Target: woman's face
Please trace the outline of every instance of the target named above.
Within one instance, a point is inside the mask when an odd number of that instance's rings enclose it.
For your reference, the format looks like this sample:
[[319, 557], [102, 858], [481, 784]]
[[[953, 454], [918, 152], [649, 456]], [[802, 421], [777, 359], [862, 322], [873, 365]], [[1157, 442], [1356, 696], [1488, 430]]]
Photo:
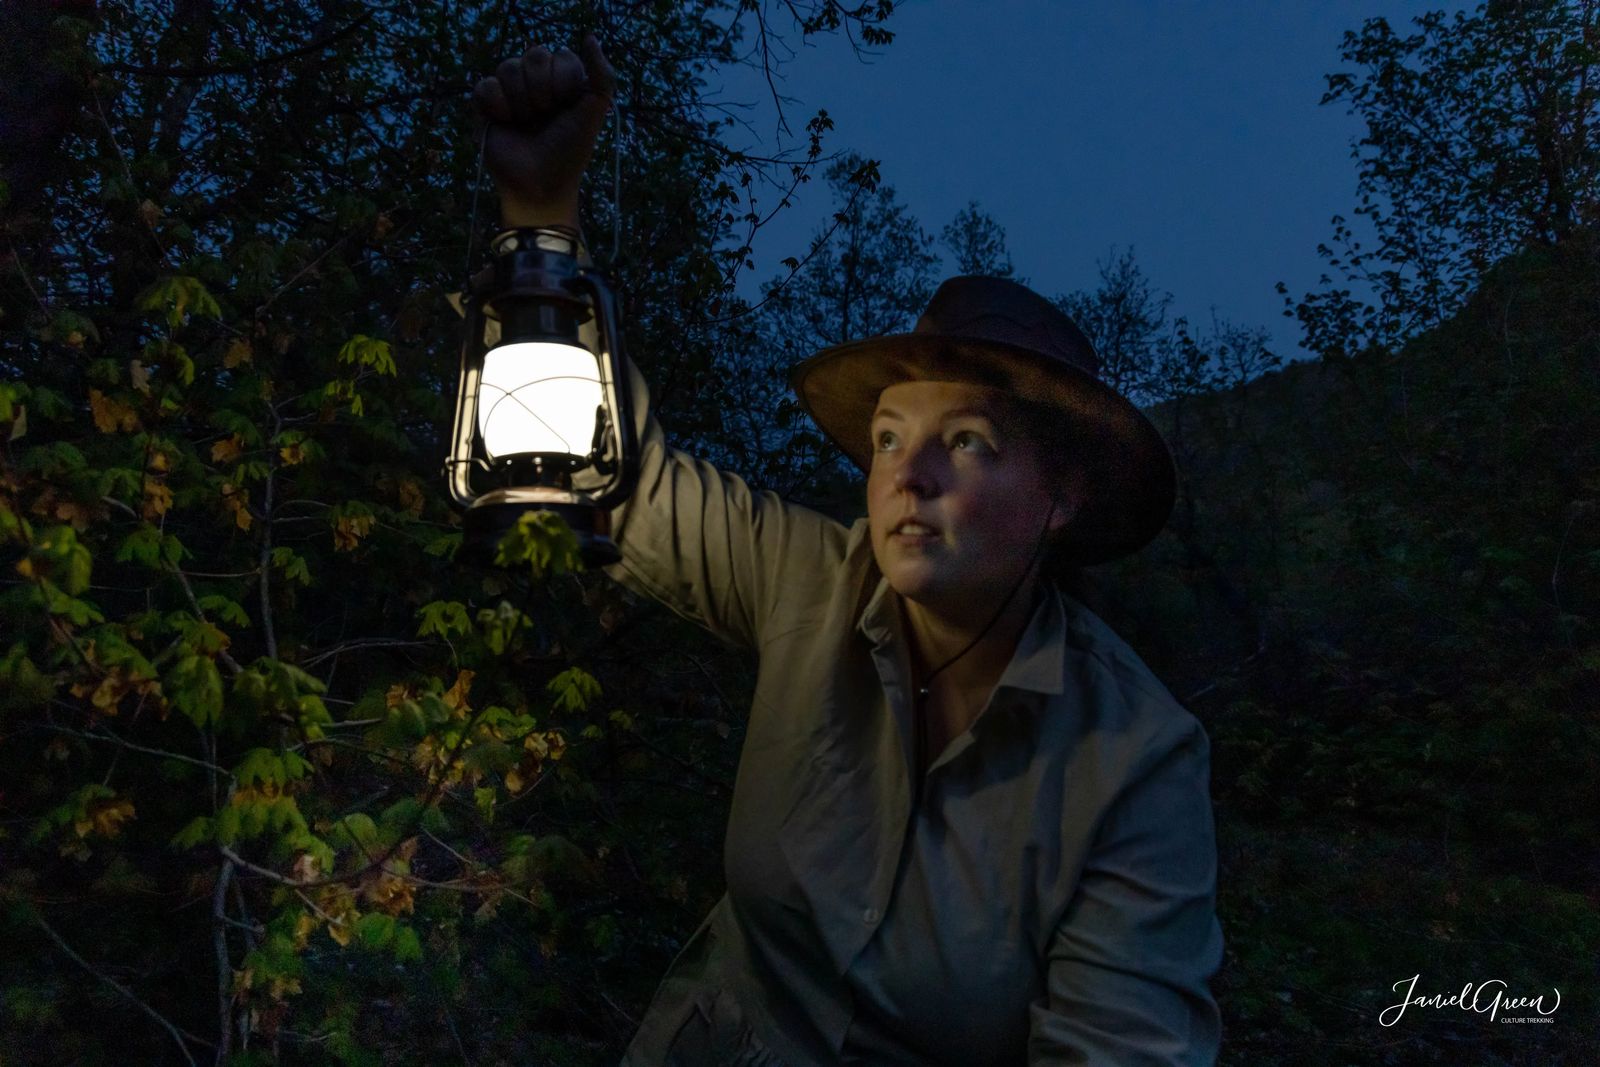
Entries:
[[874, 451], [866, 485], [871, 544], [879, 567], [897, 593], [943, 613], [986, 612], [1011, 590], [1037, 548], [1048, 517], [1051, 532], [1069, 521], [1075, 502], [1065, 499], [1050, 516], [1050, 494], [1033, 444], [1008, 433], [1001, 418], [1003, 395], [991, 387], [955, 382], [914, 381], [895, 384], [881, 392], [871, 426]]

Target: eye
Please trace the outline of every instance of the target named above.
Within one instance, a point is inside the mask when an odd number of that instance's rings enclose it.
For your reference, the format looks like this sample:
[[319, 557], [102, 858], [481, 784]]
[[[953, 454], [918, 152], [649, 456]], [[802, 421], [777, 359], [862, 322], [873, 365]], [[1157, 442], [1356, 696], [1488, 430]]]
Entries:
[[988, 445], [981, 435], [971, 430], [961, 430], [954, 434], [951, 440], [951, 446], [957, 450], [975, 452], [988, 450]]
[[892, 449], [897, 444], [897, 439], [892, 431], [888, 430], [881, 430], [874, 436], [874, 446], [876, 451], [886, 451]]

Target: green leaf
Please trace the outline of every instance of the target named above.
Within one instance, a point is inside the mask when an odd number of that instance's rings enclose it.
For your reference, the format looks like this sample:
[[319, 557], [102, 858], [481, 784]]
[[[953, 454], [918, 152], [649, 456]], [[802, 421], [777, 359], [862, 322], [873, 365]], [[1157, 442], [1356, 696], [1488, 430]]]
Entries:
[[601, 695], [601, 687], [594, 677], [579, 667], [571, 667], [557, 675], [548, 682], [546, 688], [554, 697], [554, 707], [559, 711], [581, 712]]
[[420, 961], [422, 957], [422, 948], [417, 934], [414, 928], [409, 925], [399, 925], [395, 931], [393, 945], [393, 950], [396, 961], [402, 963]]
[[185, 850], [213, 840], [216, 834], [216, 823], [211, 817], [199, 816], [192, 820], [172, 838], [171, 843], [175, 849]]
[[518, 632], [532, 627], [532, 620], [505, 600], [501, 602], [493, 609], [484, 608], [478, 612], [476, 620], [483, 639], [492, 652], [497, 655], [503, 654], [511, 645]]
[[163, 314], [169, 327], [175, 329], [182, 325], [191, 312], [215, 318], [220, 317], [220, 308], [205, 286], [199, 279], [184, 274], [160, 278], [136, 298], [135, 306], [140, 310]]
[[55, 686], [51, 679], [39, 671], [28, 656], [26, 647], [19, 642], [12, 645], [4, 658], [0, 658], [0, 709], [24, 709], [41, 705], [53, 695]]
[[146, 567], [155, 568], [160, 566], [162, 532], [152, 524], [144, 523], [128, 534], [117, 550], [115, 557], [118, 562], [134, 562]]
[[337, 358], [340, 363], [353, 363], [364, 366], [372, 366], [379, 374], [396, 375], [396, 368], [388, 342], [358, 334], [346, 342], [339, 351]]
[[418, 636], [426, 636], [436, 634], [447, 639], [453, 634], [464, 634], [470, 631], [471, 624], [464, 605], [455, 601], [435, 601], [423, 606], [418, 613], [422, 620], [418, 630]]
[[516, 525], [507, 532], [496, 546], [494, 562], [501, 566], [529, 565], [535, 580], [583, 569], [577, 538], [570, 526], [561, 516], [549, 511], [535, 510], [520, 514]]
[[163, 679], [163, 691], [174, 706], [201, 728], [219, 721], [224, 704], [222, 680], [213, 660], [203, 655], [189, 654], [178, 660]]
[[197, 603], [202, 610], [214, 614], [224, 622], [243, 628], [249, 626], [251, 622], [249, 615], [238, 602], [228, 597], [216, 594], [199, 597]]
[[454, 559], [463, 541], [463, 533], [448, 533], [432, 540], [425, 545], [423, 550], [426, 554], [450, 560]]
[[396, 933], [396, 922], [394, 917], [380, 912], [367, 912], [357, 921], [355, 931], [362, 944], [371, 949], [382, 949], [389, 945]]
[[296, 581], [303, 585], [309, 585], [310, 579], [309, 572], [304, 558], [290, 548], [284, 547], [273, 548], [271, 556], [273, 565], [282, 569], [286, 580]]

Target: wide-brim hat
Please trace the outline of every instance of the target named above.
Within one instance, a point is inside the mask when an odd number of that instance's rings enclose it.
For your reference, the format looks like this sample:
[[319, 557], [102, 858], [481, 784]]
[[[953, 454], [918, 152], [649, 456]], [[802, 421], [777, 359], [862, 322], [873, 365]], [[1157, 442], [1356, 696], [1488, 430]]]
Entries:
[[1131, 402], [1100, 379], [1100, 361], [1087, 337], [1063, 311], [1031, 289], [1007, 279], [964, 275], [942, 282], [911, 332], [856, 340], [825, 348], [792, 367], [789, 380], [806, 412], [864, 473], [869, 469], [873, 450], [869, 426], [883, 388], [905, 381], [960, 381], [991, 386], [1059, 412], [1071, 422], [1071, 438], [1081, 443], [1085, 496], [1061, 546], [1076, 563], [1101, 563], [1132, 553], [1150, 542], [1167, 522], [1176, 498], [1176, 467], [1160, 431]]

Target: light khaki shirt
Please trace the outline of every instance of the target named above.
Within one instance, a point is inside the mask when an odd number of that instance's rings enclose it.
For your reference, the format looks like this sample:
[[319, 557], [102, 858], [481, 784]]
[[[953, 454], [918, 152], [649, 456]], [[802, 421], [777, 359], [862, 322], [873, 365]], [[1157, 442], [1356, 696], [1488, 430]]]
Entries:
[[643, 452], [637, 493], [611, 515], [622, 558], [607, 574], [759, 656], [759, 672], [725, 838], [726, 894], [672, 963], [624, 1059], [626, 1067], [860, 1064], [1212, 1065], [1220, 1042], [1220, 1016], [1207, 984], [1223, 954], [1214, 905], [1216, 862], [1206, 733], [1121, 639], [1087, 608], [1052, 587], [1044, 592], [989, 703], [968, 731], [954, 738], [920, 781], [915, 773], [909, 665], [899, 600], [875, 566], [865, 518], [847, 527], [666, 446], [642, 377], [630, 361], [631, 393]]

